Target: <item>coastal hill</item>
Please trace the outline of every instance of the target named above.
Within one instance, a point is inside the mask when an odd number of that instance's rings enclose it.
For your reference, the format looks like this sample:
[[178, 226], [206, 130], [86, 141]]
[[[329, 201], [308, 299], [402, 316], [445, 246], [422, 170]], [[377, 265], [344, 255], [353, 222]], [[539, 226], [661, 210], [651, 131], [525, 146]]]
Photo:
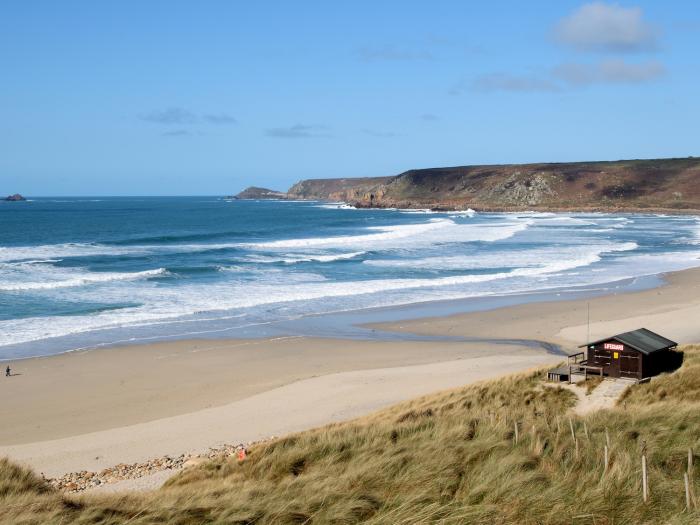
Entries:
[[[569, 411], [578, 397], [566, 388], [542, 386], [542, 371], [521, 374], [435, 394], [391, 407], [369, 416], [252, 445], [245, 459], [225, 457], [188, 467], [159, 490], [141, 493], [76, 495], [59, 492], [31, 471], [0, 457], [0, 524], [78, 523], [107, 525], [169, 523], [183, 525], [206, 523], [257, 524], [357, 524], [442, 523], [448, 525], [468, 523], [533, 524], [612, 523], [652, 523], [697, 524], [700, 516], [691, 496], [700, 479], [697, 454], [700, 429], [700, 347], [685, 346], [682, 369], [628, 389], [614, 408], [579, 416]], [[648, 460], [650, 492], [646, 505], [642, 501], [640, 458], [643, 449]], [[691, 508], [686, 508], [684, 474], [689, 477]], [[607, 445], [609, 466], [606, 470], [603, 460]]]
[[410, 170], [392, 177], [304, 180], [291, 187], [287, 194], [289, 198], [345, 201], [359, 207], [382, 207], [456, 209], [472, 208], [477, 210], [512, 211], [529, 209], [558, 210], [608, 210], [623, 209], [700, 210], [700, 158], [689, 157], [673, 159], [606, 161], [592, 162], [465, 166]]
[[248, 200], [271, 199], [287, 199], [287, 193], [260, 187], [252, 186], [235, 195], [226, 197], [227, 199]]

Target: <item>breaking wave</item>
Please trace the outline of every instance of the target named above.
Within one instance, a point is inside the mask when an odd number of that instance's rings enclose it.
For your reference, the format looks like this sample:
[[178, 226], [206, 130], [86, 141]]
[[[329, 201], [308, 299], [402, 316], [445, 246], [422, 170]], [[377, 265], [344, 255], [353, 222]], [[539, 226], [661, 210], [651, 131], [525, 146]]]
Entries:
[[569, 247], [547, 247], [520, 252], [495, 252], [488, 254], [475, 253], [471, 255], [440, 256], [418, 259], [375, 259], [363, 261], [364, 265], [392, 268], [406, 268], [444, 270], [452, 271], [481, 270], [493, 268], [526, 268], [538, 268], [547, 266], [546, 261], [559, 260], [564, 260], [576, 267], [592, 264], [601, 260], [601, 256], [607, 253], [633, 251], [639, 247], [636, 241], [618, 244], [613, 243], [584, 245]]
[[265, 264], [278, 263], [292, 264], [304, 262], [320, 262], [325, 263], [353, 259], [368, 253], [364, 251], [355, 252], [323, 255], [319, 254], [289, 254], [281, 257], [258, 255], [251, 255], [247, 257], [248, 261]]
[[0, 291], [13, 291], [48, 290], [62, 288], [69, 288], [116, 281], [129, 281], [152, 278], [165, 275], [168, 272], [163, 268], [158, 269], [129, 273], [93, 273], [62, 280], [50, 280], [39, 282], [14, 282], [0, 281]]
[[391, 225], [386, 226], [366, 227], [367, 233], [360, 235], [336, 236], [279, 240], [267, 242], [247, 244], [249, 248], [270, 250], [283, 249], [330, 248], [348, 246], [371, 247], [380, 243], [383, 248], [397, 241], [407, 241], [413, 244], [433, 244], [439, 242], [475, 242], [480, 241], [491, 242], [506, 239], [526, 229], [533, 223], [529, 220], [506, 221], [490, 225], [460, 224], [449, 218], [435, 218], [423, 223]]

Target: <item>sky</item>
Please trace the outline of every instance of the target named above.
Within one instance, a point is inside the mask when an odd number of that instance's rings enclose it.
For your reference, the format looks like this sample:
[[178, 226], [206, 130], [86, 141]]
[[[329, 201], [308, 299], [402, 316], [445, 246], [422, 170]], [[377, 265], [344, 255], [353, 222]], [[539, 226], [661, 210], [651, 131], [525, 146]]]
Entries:
[[700, 156], [698, 125], [700, 121], [700, 1], [581, 2], [577, 1], [321, 1], [76, 1], [3, 0], [0, 6], [0, 194], [53, 195], [224, 195], [254, 185], [283, 189], [304, 178], [384, 176], [415, 168], [458, 165]]

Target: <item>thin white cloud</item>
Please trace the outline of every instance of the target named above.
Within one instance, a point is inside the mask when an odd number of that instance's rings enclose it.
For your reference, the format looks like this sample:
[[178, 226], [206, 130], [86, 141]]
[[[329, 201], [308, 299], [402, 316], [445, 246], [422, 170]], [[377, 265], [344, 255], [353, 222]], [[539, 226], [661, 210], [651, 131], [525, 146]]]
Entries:
[[629, 63], [618, 59], [608, 60], [595, 64], [588, 64], [570, 63], [557, 66], [552, 72], [555, 77], [572, 86], [580, 86], [605, 83], [612, 84], [629, 84], [649, 82], [657, 79], [665, 75], [666, 69], [664, 65], [657, 61], [649, 61], [641, 63]]
[[319, 125], [313, 125], [297, 124], [291, 126], [283, 127], [269, 128], [265, 130], [265, 135], [269, 137], [293, 139], [304, 138], [322, 138], [331, 136], [327, 127]]
[[151, 123], [174, 126], [189, 126], [203, 123], [207, 124], [224, 125], [229, 125], [237, 123], [236, 119], [228, 113], [212, 113], [200, 115], [184, 108], [180, 107], [170, 107], [162, 110], [155, 110], [144, 114], [138, 115], [140, 119]]
[[462, 83], [451, 89], [450, 94], [461, 94], [468, 91], [477, 92], [496, 92], [500, 91], [521, 92], [560, 92], [565, 90], [599, 84], [641, 84], [656, 80], [666, 75], [666, 68], [662, 63], [653, 60], [637, 63], [632, 63], [619, 59], [612, 59], [593, 63], [564, 63], [540, 74], [516, 75], [500, 72], [478, 76], [469, 83]]
[[144, 114], [140, 115], [140, 118], [145, 121], [158, 124], [171, 125], [184, 125], [195, 124], [198, 120], [197, 116], [193, 113], [181, 107], [172, 107], [162, 110], [157, 110]]
[[546, 91], [556, 91], [560, 88], [546, 75], [515, 75], [501, 72], [497, 72], [478, 76], [471, 83], [457, 85], [449, 92], [452, 94], [460, 94], [466, 91], [490, 92], [497, 91], [529, 92]]
[[424, 113], [419, 116], [420, 119], [427, 122], [435, 121], [440, 120], [440, 116], [430, 113]]
[[169, 137], [177, 137], [190, 136], [191, 132], [187, 130], [183, 129], [179, 129], [175, 130], [172, 130], [162, 133], [162, 136]]
[[366, 128], [360, 130], [363, 134], [379, 138], [392, 138], [398, 136], [398, 134], [394, 132], [388, 131], [377, 130]]
[[411, 50], [398, 48], [394, 46], [383, 46], [381, 47], [368, 47], [360, 48], [357, 53], [361, 60], [368, 62], [377, 61], [420, 61], [431, 60], [435, 57], [429, 51], [423, 50]]
[[216, 114], [206, 114], [202, 117], [204, 121], [211, 124], [220, 125], [231, 125], [237, 123], [237, 119], [230, 115], [226, 113], [218, 113]]
[[557, 40], [562, 43], [580, 50], [589, 51], [632, 52], [653, 50], [657, 45], [657, 30], [644, 20], [641, 8], [637, 7], [623, 7], [617, 4], [611, 4], [600, 2], [592, 2], [584, 5], [560, 21], [555, 28], [554, 33]]

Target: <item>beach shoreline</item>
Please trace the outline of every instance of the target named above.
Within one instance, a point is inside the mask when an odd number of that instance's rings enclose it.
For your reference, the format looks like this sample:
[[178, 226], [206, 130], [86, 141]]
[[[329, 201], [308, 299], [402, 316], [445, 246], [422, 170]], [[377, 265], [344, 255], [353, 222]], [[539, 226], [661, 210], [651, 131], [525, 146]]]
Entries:
[[81, 470], [97, 471], [119, 463], [133, 463], [168, 454], [196, 453], [221, 444], [254, 441], [364, 415], [382, 407], [436, 391], [560, 362], [562, 357], [539, 348], [513, 342], [517, 339], [554, 343], [571, 352], [587, 340], [586, 311], [591, 306], [591, 338], [645, 326], [682, 343], [700, 341], [700, 328], [686, 321], [700, 316], [700, 268], [667, 274], [661, 287], [579, 299], [520, 304], [482, 311], [372, 325], [376, 329], [433, 336], [450, 336], [443, 340], [388, 341], [350, 340], [293, 336], [248, 340], [187, 340], [74, 352], [13, 362], [17, 375], [0, 382], [0, 392], [8, 407], [0, 434], [0, 456], [8, 456], [52, 477]]
[[[199, 330], [194, 333], [160, 335], [146, 338], [135, 338], [113, 342], [51, 350], [33, 355], [0, 358], [0, 364], [53, 357], [63, 354], [89, 352], [102, 350], [196, 341], [254, 341], [293, 337], [302, 337], [318, 339], [365, 340], [374, 341], [437, 341], [453, 339], [464, 339], [446, 335], [421, 333], [387, 328], [400, 321], [429, 319], [510, 307], [532, 303], [589, 300], [593, 298], [612, 294], [631, 293], [665, 286], [664, 272], [587, 285], [554, 287], [528, 291], [520, 291], [509, 294], [482, 295], [459, 298], [425, 300], [382, 306], [367, 307], [310, 314], [294, 318], [255, 323], [252, 330], [241, 330], [237, 326], [225, 331], [236, 332], [236, 337], [224, 335], [221, 329]], [[35, 342], [41, 348], [49, 348], [53, 338]]]
[[548, 341], [571, 351], [591, 340], [642, 327], [664, 333], [681, 344], [700, 342], [700, 324], [690, 323], [688, 319], [700, 319], [700, 267], [661, 274], [662, 282], [659, 286], [633, 291], [622, 290], [591, 297], [521, 304], [484, 311], [388, 323], [368, 324], [372, 328], [390, 331], [403, 331], [428, 336], [437, 334], [453, 336], [486, 337], [493, 332], [493, 326], [507, 326], [508, 337]]

